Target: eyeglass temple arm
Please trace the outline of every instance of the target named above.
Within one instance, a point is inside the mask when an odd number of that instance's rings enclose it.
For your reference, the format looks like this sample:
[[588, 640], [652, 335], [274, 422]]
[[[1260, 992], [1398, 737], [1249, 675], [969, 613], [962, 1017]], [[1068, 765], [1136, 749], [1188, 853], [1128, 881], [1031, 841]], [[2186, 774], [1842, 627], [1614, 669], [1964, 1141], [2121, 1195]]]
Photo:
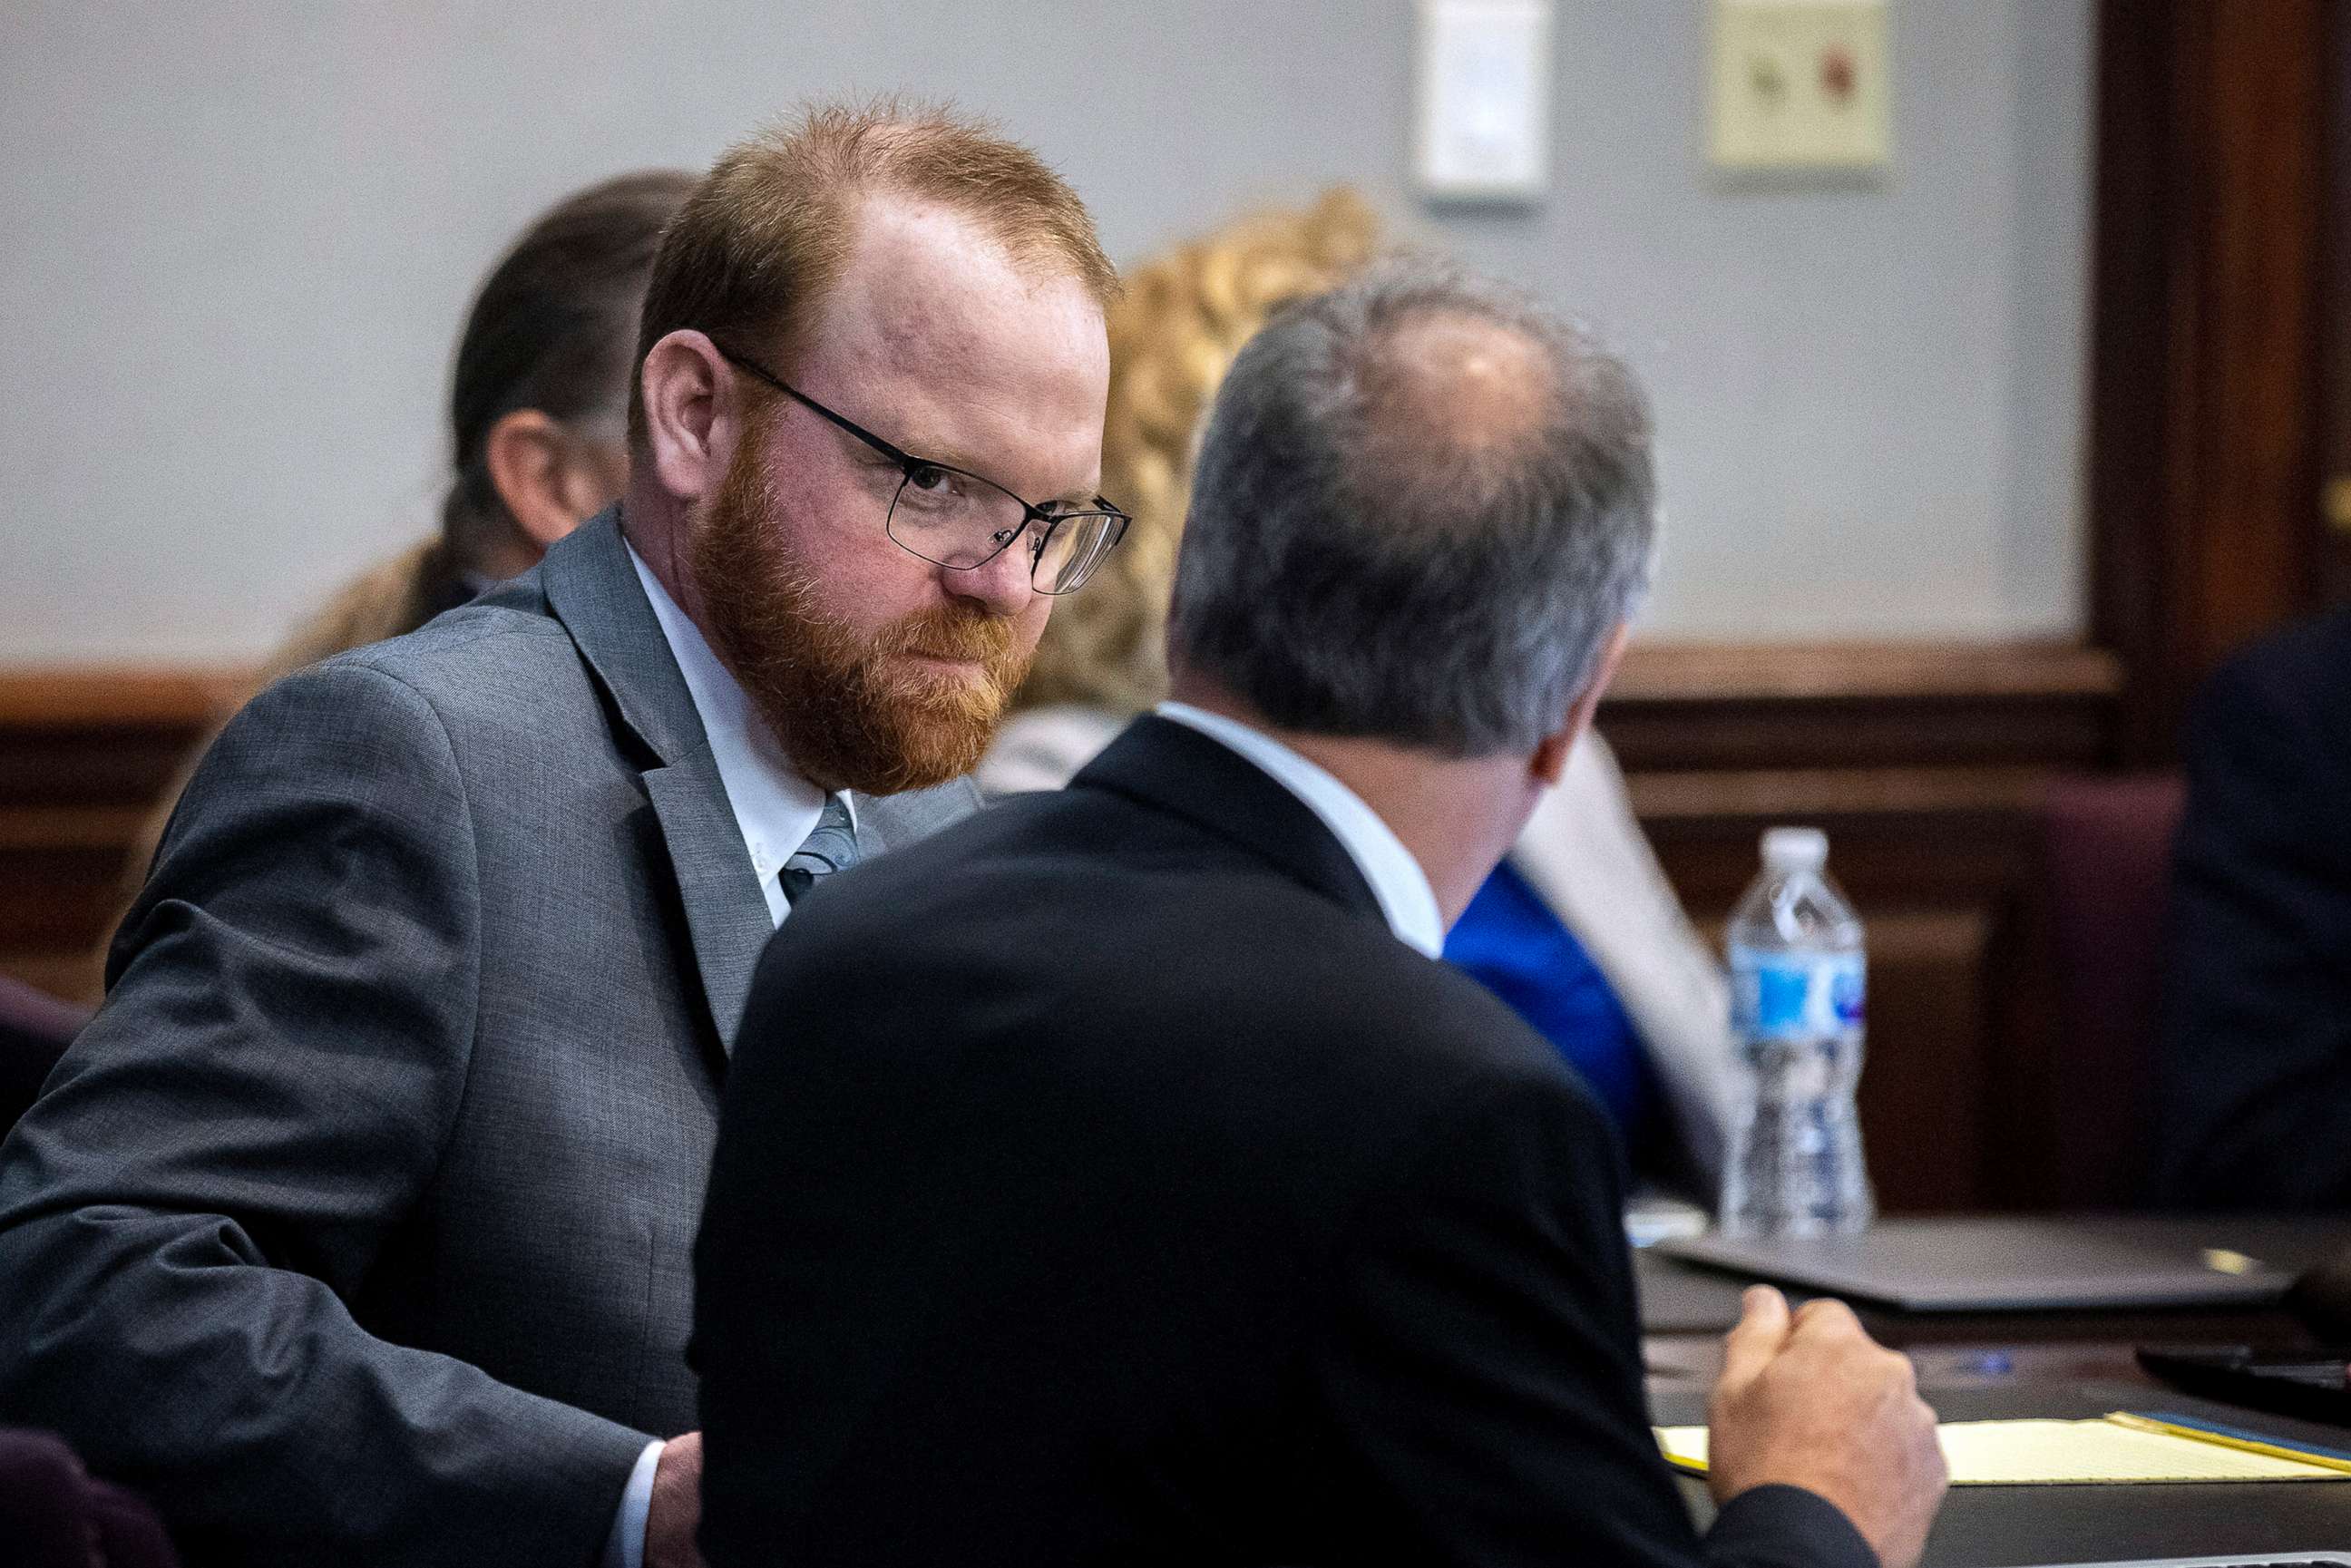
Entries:
[[913, 465], [921, 462], [893, 444], [866, 430], [776, 377], [759, 365], [714, 342], [722, 357], [768, 386], [789, 397], [851, 435], [903, 465]]

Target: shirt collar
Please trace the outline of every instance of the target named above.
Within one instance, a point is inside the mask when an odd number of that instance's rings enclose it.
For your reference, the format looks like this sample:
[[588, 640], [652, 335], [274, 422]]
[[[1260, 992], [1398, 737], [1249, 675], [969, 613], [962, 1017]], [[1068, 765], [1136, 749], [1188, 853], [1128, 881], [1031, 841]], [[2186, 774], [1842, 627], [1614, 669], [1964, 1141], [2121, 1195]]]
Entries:
[[1384, 821], [1339, 779], [1280, 742], [1246, 724], [1184, 703], [1159, 703], [1155, 713], [1215, 739], [1259, 768], [1304, 803], [1339, 841], [1367, 881], [1394, 935], [1431, 958], [1440, 956], [1445, 936], [1441, 913], [1424, 869]]
[[[708, 740], [718, 774], [772, 917], [779, 924], [789, 907], [776, 873], [818, 825], [827, 796], [798, 773], [734, 676], [716, 654], [699, 628], [682, 610], [630, 543], [629, 557], [680, 670]], [[853, 798], [842, 795], [854, 830], [856, 814]]]

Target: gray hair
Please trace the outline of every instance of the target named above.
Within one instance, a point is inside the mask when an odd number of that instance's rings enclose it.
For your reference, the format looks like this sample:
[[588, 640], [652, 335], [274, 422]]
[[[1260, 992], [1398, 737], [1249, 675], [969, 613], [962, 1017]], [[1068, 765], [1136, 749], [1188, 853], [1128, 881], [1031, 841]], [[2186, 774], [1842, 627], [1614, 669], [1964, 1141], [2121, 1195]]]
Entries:
[[[1306, 733], [1374, 737], [1461, 758], [1529, 749], [1557, 729], [1592, 679], [1605, 640], [1646, 591], [1656, 524], [1648, 407], [1630, 371], [1585, 333], [1513, 288], [1440, 262], [1392, 262], [1277, 315], [1242, 350], [1224, 381], [1200, 445], [1168, 622], [1171, 665], [1213, 678], [1280, 727]], [[1535, 363], [1520, 432], [1446, 415], [1444, 374], [1410, 355], [1408, 328], [1457, 322], [1516, 338]]]

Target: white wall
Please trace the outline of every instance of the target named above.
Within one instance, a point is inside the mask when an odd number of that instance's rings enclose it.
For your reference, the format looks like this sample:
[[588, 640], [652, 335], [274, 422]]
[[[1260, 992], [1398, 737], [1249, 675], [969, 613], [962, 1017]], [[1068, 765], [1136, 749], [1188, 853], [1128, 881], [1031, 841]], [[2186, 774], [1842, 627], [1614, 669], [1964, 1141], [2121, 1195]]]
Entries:
[[1724, 187], [1698, 155], [1705, 27], [1700, 0], [1559, 0], [1554, 188], [1532, 211], [1441, 212], [1416, 202], [1406, 178], [1413, 23], [1408, 0], [978, 0], [789, 5], [771, 0], [510, 0], [475, 5], [313, 0], [13, 0], [0, 15], [0, 661], [213, 659], [254, 654], [349, 571], [427, 524], [445, 458], [438, 417], [453, 338], [474, 282], [528, 214], [569, 189], [628, 166], [705, 163], [726, 141], [805, 94], [893, 89], [955, 96], [1040, 148], [1093, 204], [1113, 254], [1125, 259], [1251, 204], [1352, 179], [1391, 214], [1594, 319], [1646, 374], [1658, 405], [1670, 525], [1651, 634], [1752, 638], [2069, 632], [2082, 621], [2080, 499], [2091, 37], [2089, 0], [1893, 0], [1897, 169], [1880, 189], [1772, 192]]

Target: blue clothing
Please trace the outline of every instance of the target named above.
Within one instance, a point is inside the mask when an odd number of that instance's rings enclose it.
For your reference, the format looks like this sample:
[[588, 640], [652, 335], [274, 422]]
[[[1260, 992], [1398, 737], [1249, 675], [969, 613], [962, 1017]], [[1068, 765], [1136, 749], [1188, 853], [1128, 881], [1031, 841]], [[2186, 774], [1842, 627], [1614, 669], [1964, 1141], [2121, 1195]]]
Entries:
[[1657, 1128], [1662, 1093], [1654, 1067], [1612, 986], [1578, 940], [1506, 859], [1489, 876], [1447, 936], [1443, 956], [1488, 988], [1555, 1047], [1599, 1098], [1636, 1164]]

